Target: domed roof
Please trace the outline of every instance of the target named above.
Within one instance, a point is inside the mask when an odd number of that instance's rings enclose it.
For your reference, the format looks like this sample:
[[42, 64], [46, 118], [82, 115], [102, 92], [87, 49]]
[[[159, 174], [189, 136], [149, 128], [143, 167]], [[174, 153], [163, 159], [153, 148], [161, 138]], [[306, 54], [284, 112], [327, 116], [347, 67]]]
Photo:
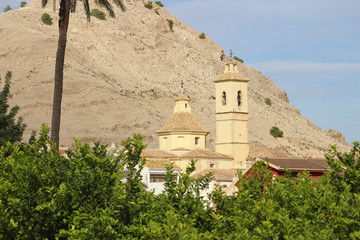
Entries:
[[193, 131], [202, 132], [206, 132], [208, 131], [204, 130], [199, 121], [192, 113], [188, 112], [176, 112], [171, 115], [168, 119], [163, 127], [159, 130], [157, 132], [180, 131]]

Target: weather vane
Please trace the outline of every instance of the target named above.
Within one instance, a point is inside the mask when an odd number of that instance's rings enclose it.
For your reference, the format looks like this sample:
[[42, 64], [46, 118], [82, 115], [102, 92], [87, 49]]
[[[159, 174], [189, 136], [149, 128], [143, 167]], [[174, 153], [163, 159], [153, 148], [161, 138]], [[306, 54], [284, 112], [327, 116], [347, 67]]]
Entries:
[[184, 95], [184, 84], [182, 80], [181, 81], [181, 95]]

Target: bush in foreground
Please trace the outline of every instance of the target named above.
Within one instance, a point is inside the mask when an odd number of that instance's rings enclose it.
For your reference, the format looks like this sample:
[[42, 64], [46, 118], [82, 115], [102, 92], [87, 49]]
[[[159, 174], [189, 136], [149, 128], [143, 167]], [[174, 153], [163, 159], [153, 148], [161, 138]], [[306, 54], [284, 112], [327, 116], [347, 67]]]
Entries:
[[352, 150], [347, 153], [339, 153], [334, 146], [326, 156], [331, 168], [330, 172], [318, 181], [312, 181], [308, 173], [301, 173], [294, 180], [288, 172], [283, 178], [274, 179], [265, 162], [256, 162], [254, 174], [247, 178], [240, 177], [237, 187], [237, 193], [231, 198], [226, 196], [220, 188], [210, 196], [216, 205], [216, 210], [211, 209], [207, 202], [199, 195], [208, 185], [212, 175], [192, 179], [191, 175], [195, 168], [195, 162], [191, 161], [185, 172], [180, 175], [178, 182], [174, 181], [172, 163], [167, 166], [164, 192], [157, 196], [145, 190], [142, 184], [140, 172], [146, 161], [139, 156], [145, 147], [142, 143], [142, 137], [137, 134], [123, 142], [124, 150], [114, 155], [107, 152], [106, 147], [97, 143], [92, 147], [77, 140], [75, 148], [67, 152], [67, 156], [61, 156], [52, 142], [48, 140], [48, 126], [42, 126], [39, 138], [29, 145], [18, 145], [8, 143], [0, 148], [0, 239], [351, 239], [357, 239], [360, 234], [360, 148], [359, 143], [355, 142]]

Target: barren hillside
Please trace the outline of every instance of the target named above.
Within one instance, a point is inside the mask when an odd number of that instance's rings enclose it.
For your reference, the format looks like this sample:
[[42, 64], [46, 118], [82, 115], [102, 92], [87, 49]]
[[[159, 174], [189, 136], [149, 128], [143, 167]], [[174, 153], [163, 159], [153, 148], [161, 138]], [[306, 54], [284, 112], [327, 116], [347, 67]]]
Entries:
[[[205, 128], [210, 131], [208, 138], [208, 147], [213, 147], [215, 131], [214, 79], [223, 72], [224, 64], [220, 59], [222, 48], [207, 38], [202, 40], [198, 37], [200, 33], [182, 22], [164, 9], [159, 7], [158, 14], [144, 7], [142, 1], [127, 0], [125, 13], [115, 8], [116, 18], [107, 17], [104, 21], [92, 17], [88, 24], [80, 3], [76, 13], [71, 15], [65, 64], [63, 105], [60, 140], [61, 145], [70, 146], [73, 142], [72, 138], [76, 137], [88, 142], [99, 141], [103, 143], [119, 142], [136, 132], [145, 135], [149, 148], [154, 148], [158, 146], [156, 131], [161, 128], [173, 110], [174, 98], [180, 92], [180, 81], [184, 81], [186, 94], [191, 98], [193, 111]], [[58, 33], [57, 23], [58, 17], [52, 10], [52, 3], [45, 9], [41, 9], [41, 0], [34, 0], [23, 8], [0, 14], [0, 75], [4, 76], [7, 70], [13, 70], [12, 104], [18, 104], [21, 108], [20, 114], [28, 125], [23, 139], [27, 140], [32, 130], [39, 130], [42, 122], [50, 124], [52, 102], [54, 67]], [[297, 108], [289, 104], [286, 93], [275, 85], [269, 78], [262, 75], [259, 71], [239, 63], [239, 72], [251, 80], [249, 84], [249, 139], [251, 143], [251, 156], [283, 156], [288, 155], [321, 157], [330, 144], [337, 144], [340, 150], [347, 150], [350, 146], [343, 138], [341, 134], [331, 130], [323, 131], [302, 115]], [[269, 129], [276, 124], [284, 133], [284, 138], [275, 139], [269, 133]], [[45, 11], [54, 17], [54, 24], [49, 26], [42, 23], [41, 16]], [[173, 31], [170, 30], [166, 18], [174, 21]], [[264, 98], [270, 98], [272, 102], [271, 106], [265, 104]]]

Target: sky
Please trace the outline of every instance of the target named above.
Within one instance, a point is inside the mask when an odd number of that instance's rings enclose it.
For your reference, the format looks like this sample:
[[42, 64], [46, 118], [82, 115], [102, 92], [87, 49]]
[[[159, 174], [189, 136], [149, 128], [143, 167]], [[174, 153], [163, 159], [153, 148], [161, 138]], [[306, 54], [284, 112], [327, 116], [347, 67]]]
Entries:
[[323, 130], [331, 128], [342, 132], [348, 142], [360, 141], [360, 0], [219, 0], [162, 0], [167, 10], [197, 31], [205, 33], [229, 55], [231, 48], [235, 55], [244, 60], [245, 64], [258, 70], [264, 75], [270, 77], [275, 84], [287, 92], [291, 104], [299, 109], [302, 114]]
[[[258, 70], [264, 75], [270, 77], [275, 84], [287, 92], [291, 104], [299, 109], [302, 114], [323, 130], [330, 128], [342, 132], [348, 142], [360, 141], [360, 0], [207, 0], [161, 0], [167, 10], [199, 32], [203, 32], [224, 49], [228, 55], [231, 48], [235, 55], [244, 60], [245, 64]], [[21, 0], [0, 0], [0, 13], [8, 5], [15, 9], [19, 7]]]

